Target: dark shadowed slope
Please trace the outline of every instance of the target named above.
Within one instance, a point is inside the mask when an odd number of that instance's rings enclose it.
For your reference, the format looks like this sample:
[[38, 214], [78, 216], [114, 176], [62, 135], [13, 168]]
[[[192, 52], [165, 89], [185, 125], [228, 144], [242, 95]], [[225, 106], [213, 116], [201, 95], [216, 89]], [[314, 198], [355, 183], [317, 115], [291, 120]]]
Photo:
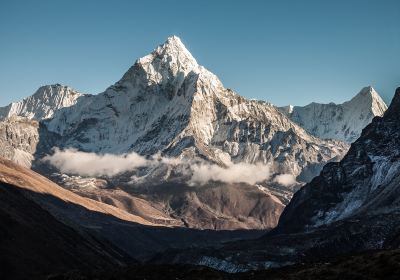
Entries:
[[[341, 162], [327, 164], [319, 175], [297, 192], [281, 216], [277, 231], [282, 232], [295, 232], [312, 229], [322, 225], [328, 225], [334, 222], [351, 218], [363, 220], [376, 216], [383, 216], [388, 213], [400, 213], [400, 88], [398, 88], [390, 106], [382, 118], [376, 116], [370, 124], [364, 129], [359, 139], [352, 144], [350, 149]], [[400, 224], [400, 219], [396, 222]]]
[[57, 273], [74, 269], [97, 269], [110, 267], [118, 264], [124, 257], [115, 252], [110, 245], [106, 246], [88, 234], [84, 236], [72, 228], [59, 221], [49, 213], [27, 197], [29, 193], [15, 186], [3, 183], [0, 184], [0, 279], [16, 279], [39, 278], [44, 274]]

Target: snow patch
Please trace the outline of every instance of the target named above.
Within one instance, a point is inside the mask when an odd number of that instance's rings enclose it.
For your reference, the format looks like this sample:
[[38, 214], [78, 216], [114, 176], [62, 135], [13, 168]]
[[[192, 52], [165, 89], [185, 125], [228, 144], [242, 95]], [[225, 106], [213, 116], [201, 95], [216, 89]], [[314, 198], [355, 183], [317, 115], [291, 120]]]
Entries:
[[400, 162], [391, 162], [390, 158], [385, 157], [381, 156], [369, 156], [371, 161], [374, 163], [373, 168], [373, 175], [371, 179], [371, 189], [372, 191], [376, 189], [381, 185], [388, 183], [399, 173], [400, 163]]
[[241, 265], [235, 264], [228, 261], [219, 259], [214, 257], [203, 256], [197, 263], [197, 265], [210, 267], [211, 268], [222, 271], [230, 273], [235, 273], [248, 271], [250, 269], [243, 265]]

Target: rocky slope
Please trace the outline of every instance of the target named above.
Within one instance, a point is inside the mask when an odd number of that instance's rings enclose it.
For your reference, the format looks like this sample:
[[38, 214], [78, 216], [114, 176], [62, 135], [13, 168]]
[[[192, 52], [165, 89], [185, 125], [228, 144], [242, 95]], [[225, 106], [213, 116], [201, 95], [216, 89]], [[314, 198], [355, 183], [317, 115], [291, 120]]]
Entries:
[[[62, 199], [65, 203], [76, 205], [87, 209], [93, 211], [116, 217], [116, 218], [145, 225], [154, 225], [139, 217], [130, 214], [115, 207], [79, 196], [61, 187], [44, 177], [31, 170], [15, 164], [8, 160], [0, 158], [0, 181], [7, 184], [13, 185], [31, 192], [42, 194]], [[48, 209], [50, 210], [53, 206], [49, 205]], [[45, 202], [41, 205], [45, 208]], [[53, 213], [59, 210], [55, 208]]]
[[30, 168], [35, 154], [37, 145], [39, 141], [39, 123], [34, 120], [30, 120], [26, 118], [15, 116], [13, 116], [0, 122], [0, 157], [9, 159], [16, 163]]
[[[105, 212], [110, 206], [99, 207], [100, 203], [92, 202], [71, 193], [55, 185], [46, 179], [25, 168], [20, 167], [9, 161], [0, 158], [0, 229], [1, 234], [0, 251], [0, 279], [43, 279], [45, 274], [58, 273], [68, 271], [72, 269], [99, 269], [116, 266], [125, 261], [125, 257], [111, 245], [105, 245], [96, 238], [78, 227], [71, 225], [61, 213], [60, 209], [69, 203], [78, 203], [94, 210]], [[117, 209], [108, 213], [117, 213]], [[126, 213], [125, 217], [131, 216]]]
[[387, 108], [386, 104], [375, 90], [370, 86], [364, 88], [353, 98], [349, 101], [339, 104], [332, 103], [326, 104], [312, 103], [303, 107], [297, 106], [290, 106], [278, 108], [283, 112], [293, 121], [302, 127], [311, 134], [323, 139], [336, 139], [350, 143], [354, 142], [360, 135], [363, 128], [370, 123], [375, 116], [382, 116]]

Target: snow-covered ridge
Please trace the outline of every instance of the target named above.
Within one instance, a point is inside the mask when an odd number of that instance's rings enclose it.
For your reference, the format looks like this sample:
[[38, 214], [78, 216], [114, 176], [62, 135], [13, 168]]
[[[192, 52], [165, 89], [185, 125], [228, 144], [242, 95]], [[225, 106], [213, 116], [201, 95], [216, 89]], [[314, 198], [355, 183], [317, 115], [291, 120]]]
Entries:
[[278, 108], [284, 113], [290, 117], [295, 122], [312, 134], [323, 139], [336, 139], [350, 143], [354, 142], [360, 135], [363, 128], [370, 123], [374, 116], [382, 116], [388, 107], [377, 92], [370, 86], [364, 88], [354, 97], [349, 101], [339, 104], [332, 103], [326, 104], [312, 103], [303, 107], [297, 106], [287, 106]]
[[84, 95], [76, 91], [69, 87], [58, 84], [53, 85], [48, 85], [40, 87], [33, 95], [26, 98], [21, 101], [9, 104], [8, 106], [0, 108], [0, 119], [7, 118], [13, 116], [18, 116], [25, 117], [29, 119], [40, 120], [51, 118], [54, 114], [54, 112], [62, 108], [69, 107], [73, 105]]

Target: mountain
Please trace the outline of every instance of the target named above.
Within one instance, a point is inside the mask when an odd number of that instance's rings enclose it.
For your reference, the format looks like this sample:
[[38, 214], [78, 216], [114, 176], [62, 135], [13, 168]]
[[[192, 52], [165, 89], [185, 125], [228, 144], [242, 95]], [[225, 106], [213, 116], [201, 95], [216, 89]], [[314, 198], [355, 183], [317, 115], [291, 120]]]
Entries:
[[[15, 270], [28, 263], [42, 267], [49, 255], [53, 254], [57, 272], [76, 265], [57, 257], [78, 254], [87, 247], [88, 266], [105, 266], [109, 263], [122, 264], [138, 259], [152, 264], [171, 263], [206, 266], [230, 272], [238, 272], [313, 261], [329, 262], [331, 257], [364, 251], [396, 248], [400, 247], [399, 176], [399, 151], [400, 88], [396, 92], [393, 101], [382, 117], [376, 116], [351, 146], [339, 140], [321, 139], [309, 133], [272, 104], [246, 99], [223, 86], [216, 76], [198, 64], [179, 38], [171, 37], [150, 54], [136, 61], [120, 80], [100, 94], [79, 96], [73, 104], [43, 111], [49, 99], [36, 96], [33, 108], [11, 115], [7, 113], [0, 123], [0, 154], [33, 169], [27, 169], [5, 159], [0, 159], [0, 197], [6, 206], [0, 212], [2, 231], [9, 242], [0, 242], [0, 251], [10, 253], [1, 255], [1, 261]], [[357, 99], [359, 104], [374, 104], [367, 96], [373, 91], [369, 89]], [[48, 240], [51, 248], [29, 247], [29, 241], [36, 243]], [[353, 120], [365, 121], [355, 107]], [[32, 209], [33, 219], [26, 217], [26, 209]], [[27, 241], [21, 231], [29, 234]]]
[[[167, 216], [173, 219], [172, 223], [195, 228], [223, 229], [254, 228], [265, 229], [274, 227], [282, 210], [300, 184], [311, 180], [327, 162], [339, 160], [348, 149], [348, 145], [338, 140], [322, 140], [308, 133], [270, 103], [259, 101], [247, 100], [231, 90], [224, 87], [218, 78], [198, 63], [178, 37], [173, 36], [148, 55], [137, 60], [118, 82], [111, 86], [103, 93], [76, 98], [76, 104], [55, 110], [53, 117], [39, 121], [32, 163], [32, 168], [79, 194], [103, 200], [113, 205], [134, 211], [126, 202], [141, 199], [149, 201]], [[100, 158], [113, 156], [113, 161], [96, 160], [79, 168], [64, 168], [72, 158]], [[113, 164], [118, 158], [120, 163], [129, 161], [130, 168], [123, 168], [121, 172], [115, 172]], [[100, 163], [104, 165], [89, 173], [87, 169]], [[108, 190], [121, 190], [125, 195], [116, 195]], [[92, 188], [81, 188], [84, 180]], [[101, 188], [91, 182], [103, 182]], [[9, 143], [14, 141], [7, 137]], [[105, 170], [103, 174], [97, 170]]]
[[265, 163], [276, 162], [275, 170], [280, 173], [290, 173], [296, 176], [300, 175], [305, 180], [313, 178], [306, 172], [313, 173], [314, 165], [321, 165], [335, 157], [339, 157], [348, 147], [337, 141], [323, 141], [306, 133], [302, 128], [292, 122], [272, 105], [265, 102], [250, 101], [225, 88], [216, 76], [203, 67], [199, 65], [177, 36], [173, 36], [149, 55], [139, 59], [124, 75], [121, 80], [101, 94], [84, 100], [74, 106], [58, 112], [46, 125], [48, 130], [62, 137], [64, 146], [76, 148], [80, 150], [101, 153], [121, 153], [133, 151], [142, 155], [154, 154], [160, 152], [165, 156], [176, 157], [183, 154], [192, 153], [191, 157], [200, 156], [221, 165], [240, 162], [253, 163], [260, 162]]
[[326, 165], [318, 176], [296, 193], [284, 212], [279, 223], [278, 229], [284, 232], [299, 231], [333, 223], [344, 219], [355, 218], [363, 218], [382, 215], [380, 219], [382, 224], [384, 214], [395, 213], [399, 211], [399, 198], [400, 162], [399, 158], [400, 152], [400, 136], [399, 132], [400, 108], [400, 88], [398, 88], [389, 108], [382, 117], [375, 117], [372, 122], [362, 132], [360, 138], [355, 141], [342, 161], [335, 163], [330, 163]]
[[339, 104], [332, 103], [326, 104], [312, 103], [303, 107], [297, 106], [289, 106], [278, 108], [283, 112], [293, 121], [305, 129], [305, 130], [313, 135], [323, 139], [335, 139], [351, 143], [355, 141], [360, 135], [363, 128], [370, 123], [375, 116], [382, 116], [387, 108], [386, 104], [375, 90], [370, 86], [364, 88], [354, 97], [349, 101]]
[[[101, 94], [84, 99], [73, 106], [57, 111], [53, 118], [43, 122], [49, 133], [48, 139], [55, 139], [52, 145], [62, 149], [73, 148], [86, 152], [120, 154], [134, 152], [142, 156], [159, 155], [164, 159], [177, 159], [181, 161], [178, 165], [164, 164], [114, 178], [112, 184], [122, 186], [124, 191], [131, 194], [138, 193], [147, 200], [159, 202], [178, 219], [191, 227], [226, 229], [231, 228], [269, 228], [275, 225], [281, 209], [293, 193], [293, 189], [279, 186], [272, 193], [265, 182], [262, 189], [248, 185], [244, 188], [244, 182], [221, 182], [208, 184], [208, 188], [198, 187], [185, 187], [193, 174], [193, 167], [207, 165], [226, 167], [242, 164], [269, 166], [271, 174], [289, 174], [301, 181], [307, 181], [317, 174], [326, 162], [340, 158], [348, 147], [342, 142], [331, 140], [321, 140], [309, 134], [269, 103], [249, 100], [224, 87], [216, 76], [198, 64], [179, 38], [173, 36], [148, 55], [137, 60], [118, 82]], [[235, 197], [250, 197], [243, 210], [234, 206]], [[166, 187], [161, 186], [171, 181], [180, 188], [169, 187], [168, 195], [164, 194]], [[131, 188], [133, 176], [135, 180], [135, 188]], [[145, 193], [139, 190], [139, 185], [145, 189]], [[262, 217], [270, 217], [267, 221]]]
[[26, 117], [26, 118], [39, 121], [45, 119], [51, 118], [54, 114], [54, 112], [62, 108], [69, 107], [77, 103], [78, 99], [86, 97], [86, 96], [76, 91], [69, 87], [58, 84], [53, 85], [41, 86], [32, 96], [26, 98], [19, 102], [12, 103], [5, 107], [0, 107], [0, 119], [2, 119], [14, 116]]
[[400, 247], [400, 156], [400, 88], [398, 88], [388, 109], [382, 117], [377, 117], [362, 131], [361, 135], [351, 146], [348, 152], [340, 162], [327, 163], [320, 174], [294, 194], [293, 198], [284, 210], [279, 220], [278, 226], [259, 239], [228, 243], [217, 251], [213, 248], [203, 248], [197, 251], [179, 250], [165, 252], [153, 259], [153, 263], [182, 263], [208, 266], [220, 270], [235, 272], [283, 266], [294, 264], [315, 262], [328, 264], [335, 257], [352, 255], [371, 250], [390, 250]]
[[253, 163], [277, 163], [273, 168], [280, 173], [290, 173], [304, 180], [311, 179], [316, 165], [322, 166], [326, 162], [341, 155], [348, 147], [337, 141], [323, 141], [310, 135], [280, 112], [270, 103], [248, 100], [225, 88], [215, 75], [200, 66], [178, 38], [174, 36], [170, 38], [153, 52], [137, 61], [118, 82], [103, 93], [83, 100], [74, 106], [59, 111], [45, 124], [49, 131], [61, 137], [64, 147], [73, 147], [80, 150], [101, 153], [121, 153], [132, 151], [145, 155], [161, 152], [165, 156], [175, 157], [187, 153], [189, 157], [198, 156], [221, 165], [240, 162]]

